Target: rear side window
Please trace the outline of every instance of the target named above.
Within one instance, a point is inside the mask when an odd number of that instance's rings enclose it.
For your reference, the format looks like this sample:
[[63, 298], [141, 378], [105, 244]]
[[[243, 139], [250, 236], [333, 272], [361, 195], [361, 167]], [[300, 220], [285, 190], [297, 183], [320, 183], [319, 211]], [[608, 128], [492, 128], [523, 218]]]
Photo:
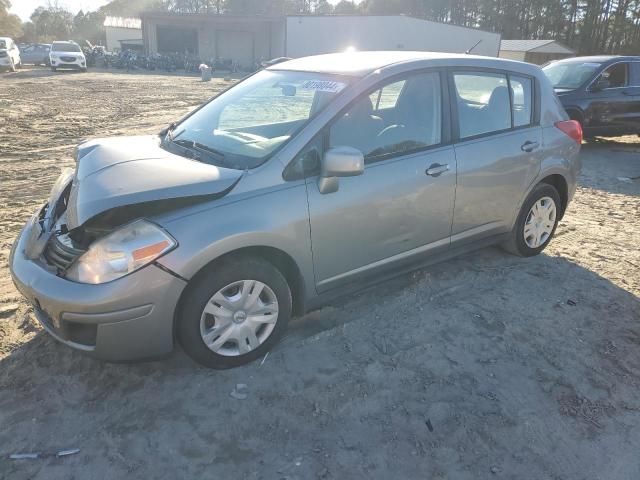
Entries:
[[508, 82], [506, 75], [489, 73], [473, 73], [455, 73], [453, 77], [457, 96], [459, 125], [461, 138], [466, 138], [488, 133], [511, 129], [511, 109]]
[[514, 127], [519, 127], [528, 125], [532, 123], [532, 115], [533, 93], [532, 80], [529, 78], [510, 74], [509, 79], [512, 95], [512, 103], [513, 121]]

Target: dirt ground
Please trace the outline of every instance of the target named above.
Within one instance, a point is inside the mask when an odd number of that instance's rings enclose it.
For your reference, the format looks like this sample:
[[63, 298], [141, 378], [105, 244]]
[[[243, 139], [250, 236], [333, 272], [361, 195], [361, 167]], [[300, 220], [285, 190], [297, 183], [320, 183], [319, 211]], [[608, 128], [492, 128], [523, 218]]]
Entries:
[[[10, 246], [25, 220], [43, 200], [62, 166], [70, 166], [73, 146], [85, 137], [155, 132], [228, 84], [222, 80], [202, 84], [197, 78], [106, 73], [54, 74], [41, 69], [0, 76], [0, 479], [234, 478], [251, 479], [584, 479], [623, 480], [640, 478], [640, 142], [635, 136], [585, 144], [582, 151], [583, 169], [578, 193], [547, 252], [533, 259], [520, 259], [491, 248], [402, 277], [292, 321], [290, 333], [263, 362], [224, 372], [200, 369], [180, 351], [163, 361], [130, 365], [100, 363], [62, 346], [39, 329], [28, 306], [12, 286], [7, 265]], [[79, 454], [60, 459], [8, 460], [9, 453], [54, 451], [80, 447]], [[246, 384], [247, 399], [229, 396], [237, 384]]]

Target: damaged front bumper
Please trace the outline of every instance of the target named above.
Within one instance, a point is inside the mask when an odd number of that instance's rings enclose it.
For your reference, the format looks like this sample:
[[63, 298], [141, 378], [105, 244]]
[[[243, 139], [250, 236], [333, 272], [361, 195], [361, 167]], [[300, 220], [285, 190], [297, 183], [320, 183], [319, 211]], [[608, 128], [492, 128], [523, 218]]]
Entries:
[[58, 276], [40, 259], [29, 259], [26, 255], [26, 245], [33, 228], [37, 228], [37, 223], [32, 220], [26, 225], [13, 246], [9, 261], [12, 278], [17, 288], [33, 306], [36, 316], [45, 329], [58, 340], [71, 347], [106, 361], [129, 361], [157, 357], [172, 352], [174, 340], [173, 330], [175, 309], [181, 294], [186, 285], [185, 281], [152, 264], [118, 280], [98, 285], [75, 283]]

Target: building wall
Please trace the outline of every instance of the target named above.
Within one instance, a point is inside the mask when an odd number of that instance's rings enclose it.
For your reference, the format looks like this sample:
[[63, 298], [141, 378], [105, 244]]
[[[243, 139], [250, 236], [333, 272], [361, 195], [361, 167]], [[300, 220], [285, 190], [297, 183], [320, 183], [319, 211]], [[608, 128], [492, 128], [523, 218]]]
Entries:
[[285, 46], [286, 36], [285, 25], [287, 20], [283, 19], [280, 21], [271, 23], [270, 32], [270, 59], [285, 56]]
[[120, 40], [142, 40], [142, 30], [136, 29], [113, 27], [105, 27], [106, 37], [106, 44], [107, 50], [112, 51], [120, 50]]
[[296, 57], [343, 51], [351, 46], [359, 50], [409, 50], [463, 53], [474, 45], [479, 40], [483, 40], [471, 53], [496, 57], [499, 51], [500, 35], [493, 33], [422, 20], [410, 17], [396, 16], [292, 16], [286, 18], [286, 47], [285, 56]]
[[520, 51], [509, 51], [501, 50], [499, 53], [499, 57], [502, 58], [513, 60], [521, 61], [525, 61], [525, 58], [526, 52]]
[[[228, 17], [177, 17], [143, 18], [143, 25], [146, 50], [151, 54], [158, 53], [158, 26], [170, 26], [174, 28], [192, 29], [197, 32], [197, 54], [202, 61], [209, 61], [217, 59], [230, 59], [244, 67], [251, 67], [257, 61], [273, 58], [272, 48], [273, 42], [281, 41], [279, 45], [284, 45], [284, 34], [282, 26], [278, 27], [279, 23], [267, 20], [257, 21], [253, 20], [245, 21]], [[276, 51], [280, 52], [284, 49], [280, 47]], [[180, 48], [176, 48], [176, 52], [180, 52]]]

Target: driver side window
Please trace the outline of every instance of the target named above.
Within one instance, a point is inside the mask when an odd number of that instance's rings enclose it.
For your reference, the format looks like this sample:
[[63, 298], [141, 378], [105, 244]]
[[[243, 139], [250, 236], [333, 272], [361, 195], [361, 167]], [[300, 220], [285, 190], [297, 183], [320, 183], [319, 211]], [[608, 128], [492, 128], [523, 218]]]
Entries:
[[365, 158], [365, 163], [371, 163], [399, 155], [406, 154], [441, 143], [442, 118], [442, 105], [440, 75], [436, 72], [415, 75], [388, 84], [373, 92], [362, 96], [329, 127], [329, 147], [348, 146], [360, 150]]

